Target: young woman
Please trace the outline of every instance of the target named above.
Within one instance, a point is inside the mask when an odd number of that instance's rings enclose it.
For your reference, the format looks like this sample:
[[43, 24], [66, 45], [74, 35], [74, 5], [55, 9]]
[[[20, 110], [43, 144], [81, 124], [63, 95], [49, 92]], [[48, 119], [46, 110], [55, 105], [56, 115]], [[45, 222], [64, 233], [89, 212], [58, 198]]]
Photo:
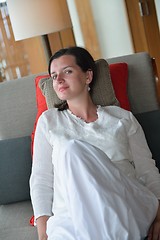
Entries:
[[49, 73], [53, 80], [53, 87], [58, 96], [64, 102], [58, 107], [45, 111], [40, 117], [37, 125], [34, 143], [34, 151], [32, 172], [30, 181], [31, 195], [35, 218], [36, 218], [39, 240], [137, 240], [144, 239], [147, 235], [149, 239], [160, 239], [160, 210], [159, 206], [160, 192], [160, 176], [147, 145], [142, 129], [132, 114], [132, 113], [115, 106], [105, 106], [107, 107], [96, 106], [93, 102], [90, 95], [90, 90], [96, 79], [96, 70], [95, 63], [91, 55], [85, 49], [78, 47], [73, 47], [66, 49], [62, 49], [54, 54], [51, 58], [49, 64]]

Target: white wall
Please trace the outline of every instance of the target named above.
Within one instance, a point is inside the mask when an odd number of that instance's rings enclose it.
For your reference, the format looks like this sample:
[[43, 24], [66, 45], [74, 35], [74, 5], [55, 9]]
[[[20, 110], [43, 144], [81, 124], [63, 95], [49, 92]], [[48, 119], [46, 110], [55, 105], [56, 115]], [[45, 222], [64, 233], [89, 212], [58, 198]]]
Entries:
[[71, 19], [73, 27], [73, 31], [74, 33], [75, 39], [77, 46], [85, 47], [85, 46], [82, 33], [81, 30], [79, 19], [76, 9], [76, 6], [74, 0], [67, 0], [67, 3], [70, 14]]
[[128, 23], [125, 7], [124, 0], [98, 0], [100, 1], [94, 0], [90, 0], [96, 27], [97, 33], [99, 40], [100, 46], [103, 52], [103, 57], [111, 57], [129, 54], [129, 53], [133, 53], [133, 49]]
[[155, 0], [156, 11], [159, 25], [159, 31], [160, 29], [160, 0]]
[[[131, 37], [128, 22], [125, 6], [124, 0], [90, 0], [91, 5], [94, 19], [98, 38], [103, 58], [108, 58], [118, 56], [125, 55], [133, 53], [133, 49]], [[82, 35], [74, 0], [67, 0], [70, 13], [73, 25], [73, 29], [75, 36], [76, 44], [80, 46], [84, 46], [83, 36]]]

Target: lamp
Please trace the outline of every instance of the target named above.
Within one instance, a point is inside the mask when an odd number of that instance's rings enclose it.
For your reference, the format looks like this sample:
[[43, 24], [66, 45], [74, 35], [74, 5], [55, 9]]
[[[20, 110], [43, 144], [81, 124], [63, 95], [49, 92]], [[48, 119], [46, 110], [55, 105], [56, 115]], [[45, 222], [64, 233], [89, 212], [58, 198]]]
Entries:
[[[67, 6], [66, 0], [11, 0], [7, 0], [7, 4], [10, 18], [12, 26], [14, 37], [16, 41], [37, 36], [44, 35], [46, 38], [46, 34], [60, 31], [64, 29], [72, 27], [71, 21], [69, 13]], [[48, 38], [45, 39], [48, 41]]]

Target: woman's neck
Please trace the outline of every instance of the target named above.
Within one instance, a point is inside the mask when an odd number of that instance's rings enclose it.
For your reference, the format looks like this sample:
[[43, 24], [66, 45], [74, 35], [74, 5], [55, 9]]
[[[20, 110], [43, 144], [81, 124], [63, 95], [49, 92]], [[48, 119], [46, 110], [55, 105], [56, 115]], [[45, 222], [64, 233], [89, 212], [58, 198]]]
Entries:
[[73, 114], [78, 117], [84, 120], [84, 121], [89, 123], [90, 122], [96, 121], [98, 117], [97, 112], [97, 106], [93, 103], [91, 99], [89, 97], [88, 101], [82, 101], [78, 103], [72, 102], [68, 102], [69, 109], [72, 113]]

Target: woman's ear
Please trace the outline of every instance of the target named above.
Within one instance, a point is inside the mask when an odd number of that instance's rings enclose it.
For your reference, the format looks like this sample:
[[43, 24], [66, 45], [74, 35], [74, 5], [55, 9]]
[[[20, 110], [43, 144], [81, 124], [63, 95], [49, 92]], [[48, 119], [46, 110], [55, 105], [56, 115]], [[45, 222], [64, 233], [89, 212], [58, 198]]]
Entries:
[[88, 71], [87, 69], [86, 76], [86, 83], [89, 84], [90, 84], [93, 78], [93, 72], [90, 68]]

